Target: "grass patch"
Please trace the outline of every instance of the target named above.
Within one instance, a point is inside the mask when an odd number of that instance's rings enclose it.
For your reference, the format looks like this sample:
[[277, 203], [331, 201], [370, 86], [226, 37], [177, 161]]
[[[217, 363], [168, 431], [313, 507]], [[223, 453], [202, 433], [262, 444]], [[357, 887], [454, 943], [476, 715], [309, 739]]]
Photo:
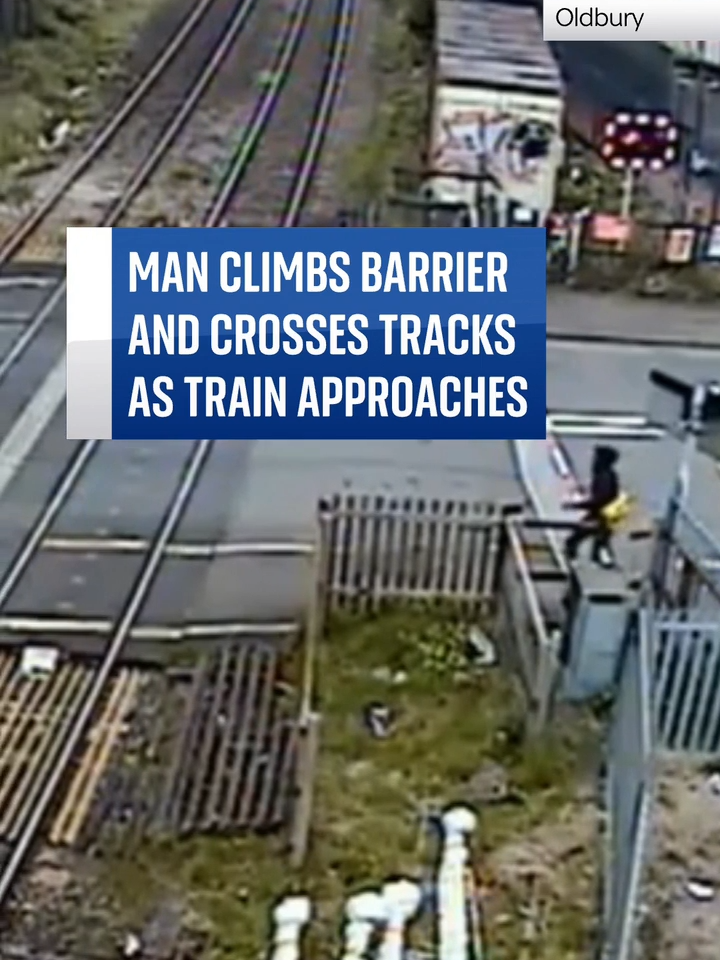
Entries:
[[362, 141], [350, 150], [344, 164], [344, 189], [352, 202], [360, 206], [381, 203], [392, 188], [392, 168], [404, 166], [414, 169], [419, 168], [423, 151], [426, 145], [429, 104], [429, 74], [431, 25], [421, 13], [426, 0], [383, 0], [380, 11], [378, 35], [375, 42], [374, 59], [376, 78], [376, 106], [370, 127]]
[[37, 172], [48, 159], [41, 147], [42, 138], [50, 138], [59, 123], [67, 120], [76, 132], [98, 108], [100, 90], [109, 76], [117, 72], [122, 53], [128, 48], [133, 32], [159, 4], [159, 0], [46, 0], [36, 8], [35, 35], [30, 39], [17, 40], [0, 50], [0, 170], [20, 166], [20, 172]]
[[[266, 949], [270, 908], [281, 894], [302, 891], [312, 896], [316, 911], [306, 956], [336, 953], [343, 901], [349, 893], [399, 874], [431, 876], [435, 846], [423, 824], [423, 813], [455, 801], [472, 801], [479, 772], [492, 764], [506, 779], [510, 802], [483, 805], [477, 847], [479, 873], [486, 892], [487, 936], [495, 957], [516, 960], [522, 941], [527, 892], [527, 862], [540, 877], [545, 927], [532, 956], [541, 960], [582, 957], [594, 916], [594, 820], [590, 802], [578, 800], [577, 786], [592, 768], [594, 732], [587, 719], [577, 719], [534, 744], [524, 741], [522, 704], [512, 683], [496, 668], [474, 672], [463, 658], [463, 633], [437, 616], [421, 611], [390, 613], [369, 621], [351, 618], [334, 624], [322, 648], [319, 666], [320, 698], [323, 720], [311, 854], [303, 872], [292, 876], [279, 841], [270, 839], [199, 840], [147, 844], [104, 858], [102, 887], [113, 895], [128, 923], [141, 923], [150, 903], [174, 892], [186, 897], [194, 924], [210, 932], [212, 960], [260, 957]], [[388, 705], [394, 717], [388, 738], [374, 740], [363, 724], [363, 709], [374, 701]], [[416, 945], [424, 946], [432, 931], [430, 926], [416, 930]]]

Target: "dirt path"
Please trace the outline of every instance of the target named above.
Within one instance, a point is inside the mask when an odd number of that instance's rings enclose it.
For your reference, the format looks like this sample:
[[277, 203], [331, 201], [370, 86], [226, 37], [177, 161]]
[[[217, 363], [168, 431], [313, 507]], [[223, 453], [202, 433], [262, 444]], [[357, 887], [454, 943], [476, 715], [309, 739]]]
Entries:
[[720, 796], [712, 790], [708, 775], [687, 761], [664, 762], [658, 773], [656, 812], [650, 852], [650, 872], [645, 933], [649, 956], [670, 960], [716, 960], [720, 940]]

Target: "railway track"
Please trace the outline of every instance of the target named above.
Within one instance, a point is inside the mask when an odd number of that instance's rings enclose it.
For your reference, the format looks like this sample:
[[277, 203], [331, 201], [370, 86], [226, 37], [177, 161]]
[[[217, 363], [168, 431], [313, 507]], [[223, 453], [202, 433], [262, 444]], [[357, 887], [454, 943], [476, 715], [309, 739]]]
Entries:
[[[200, 77], [210, 61], [214, 61], [214, 74], [218, 65], [217, 59], [228, 52], [225, 41], [232, 42], [239, 34], [255, 4], [242, 2], [230, 6], [223, 0], [198, 0], [146, 72], [137, 82], [120, 105], [91, 137], [76, 159], [37, 205], [0, 243], [0, 268], [17, 257], [27, 243], [81, 179], [135, 118], [154, 92], [162, 102], [159, 116], [153, 118], [155, 127], [154, 140], [159, 129], [167, 128], [182, 105], [190, 100], [195, 101]], [[189, 77], [181, 55], [189, 52], [199, 56], [202, 66], [200, 72], [191, 69]], [[167, 77], [170, 82], [168, 90], [162, 90], [162, 82]], [[124, 192], [128, 192], [132, 178]]]
[[[93, 664], [64, 664], [49, 681], [27, 681], [17, 678], [17, 657], [0, 661], [0, 670], [7, 670], [12, 693], [6, 704], [0, 686], [0, 710], [13, 711], [19, 698], [24, 704], [22, 727], [6, 717], [0, 735], [21, 746], [21, 760], [0, 746], [0, 770], [12, 770], [17, 787], [7, 794], [11, 809], [7, 833], [0, 832], [0, 910], [4, 907], [41, 831], [49, 824], [49, 839], [59, 844], [76, 840], [137, 692], [136, 675], [118, 670], [125, 644], [136, 626], [212, 453], [214, 442], [201, 441], [186, 445], [185, 455], [164, 478], [165, 488], [175, 485], [151, 536], [134, 553], [129, 585], [119, 584], [101, 658]], [[201, 674], [187, 708], [186, 720], [167, 785], [169, 820], [180, 830], [274, 826], [282, 820], [285, 798], [278, 779], [288, 784], [294, 761], [294, 727], [276, 703], [279, 664], [277, 652], [260, 643], [226, 646]], [[331, 27], [298, 161], [288, 184], [279, 191], [273, 208], [276, 226], [297, 225], [317, 167], [340, 86], [351, 32], [354, 0], [335, 0]], [[276, 79], [262, 92], [241, 145], [202, 223], [208, 227], [232, 222], [233, 202], [256, 157], [257, 148], [276, 112], [296, 54], [308, 32], [312, 0], [298, 0], [279, 47]], [[58, 519], [98, 458], [103, 441], [83, 441], [72, 445], [71, 454], [52, 491], [0, 583], [0, 612], [4, 612], [40, 558]], [[217, 47], [201, 76], [141, 165], [134, 172], [122, 196], [104, 218], [103, 225], [116, 224], [162, 158], [203, 95], [223, 54]], [[30, 324], [38, 330], [65, 292], [61, 283]], [[232, 22], [237, 33], [252, 7], [252, 0], [239, 4]], [[190, 767], [182, 757], [199, 742], [202, 762]], [[230, 26], [219, 46], [232, 44]]]
[[[179, 104], [175, 104], [157, 138], [143, 158], [131, 173], [116, 200], [95, 225], [102, 227], [117, 226], [165, 158], [190, 120], [246, 24], [258, 0], [239, 0], [232, 16], [199, 73]], [[12, 235], [0, 249], [0, 264], [18, 252], [103, 149], [92, 143], [82, 160], [47, 199]], [[0, 383], [6, 371], [16, 362], [62, 300], [67, 290], [63, 279], [30, 320], [18, 341], [0, 364]]]
[[[45, 199], [0, 246], [0, 268], [24, 249], [28, 241], [69, 194], [117, 135], [125, 129], [139, 107], [145, 103], [152, 89], [193, 41], [194, 33], [200, 29], [206, 16], [221, 21], [210, 23], [210, 50], [206, 38], [200, 52], [205, 55], [201, 66], [191, 73], [190, 80], [180, 84], [180, 94], [172, 95], [164, 90], [155, 135], [141, 159], [131, 170], [116, 199], [94, 225], [112, 227], [121, 223], [170, 154], [172, 149], [189, 124], [258, 6], [259, 0], [237, 0], [228, 16], [225, 0], [203, 0], [189, 16], [147, 76], [91, 142], [72, 167]], [[43, 384], [47, 369], [48, 345], [52, 355], [63, 348], [64, 332], [62, 324], [56, 323], [66, 290], [65, 281], [61, 277], [26, 321], [0, 361], [0, 435], [8, 435], [16, 419]], [[58, 408], [64, 396], [60, 372], [56, 371], [55, 403]]]
[[350, 42], [356, 0], [315, 0], [306, 12], [308, 40], [295, 53], [298, 71], [307, 74], [318, 61], [324, 66], [316, 81], [297, 86], [278, 101], [287, 69], [284, 55], [280, 52], [273, 74], [277, 79], [259, 103], [254, 119], [245, 132], [212, 213], [221, 224], [236, 226], [297, 226], [315, 173], [339, 91]]

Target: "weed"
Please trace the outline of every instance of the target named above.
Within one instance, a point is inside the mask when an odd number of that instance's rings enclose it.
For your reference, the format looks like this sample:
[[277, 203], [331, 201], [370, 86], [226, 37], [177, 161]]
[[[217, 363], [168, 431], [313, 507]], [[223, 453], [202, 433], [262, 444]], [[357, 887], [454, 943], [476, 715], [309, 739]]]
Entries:
[[405, 165], [418, 167], [427, 134], [429, 49], [427, 17], [423, 7], [424, 0], [386, 0], [381, 16], [382, 26], [379, 32], [374, 53], [375, 67], [378, 80], [377, 107], [369, 130], [361, 143], [352, 148], [345, 161], [345, 188], [353, 201], [361, 205], [380, 202], [392, 188], [392, 168]]
[[[391, 611], [373, 618], [345, 617], [333, 621], [320, 651], [318, 705], [323, 715], [311, 851], [303, 871], [291, 873], [281, 840], [270, 838], [203, 839], [145, 843], [139, 849], [104, 858], [104, 882], [132, 922], [138, 921], [154, 897], [181, 892], [192, 911], [211, 932], [211, 958], [258, 957], [266, 949], [270, 909], [280, 895], [301, 891], [311, 896], [316, 910], [305, 955], [329, 955], [337, 951], [342, 905], [349, 893], [399, 874], [421, 877], [432, 871], [433, 849], [428, 852], [424, 816], [431, 810], [468, 798], [472, 778], [485, 763], [500, 763], [519, 802], [490, 804], [481, 810], [478, 851], [481, 872], [494, 872], [493, 857], [533, 836], [533, 831], [552, 830], [566, 847], [577, 847], [575, 791], [583, 745], [591, 733], [577, 721], [532, 744], [523, 738], [523, 702], [514, 683], [497, 668], [477, 671], [462, 660], [464, 631], [444, 613], [418, 609]], [[585, 901], [590, 844], [584, 844], [585, 858], [566, 852], [553, 882], [547, 944], [535, 954], [540, 960], [582, 956], [575, 944], [584, 943], [594, 915]], [[516, 958], [522, 910], [522, 885], [498, 869], [497, 896], [487, 907], [488, 936], [496, 958]], [[375, 740], [363, 723], [364, 708], [373, 701], [389, 706], [393, 719], [387, 738]], [[422, 926], [415, 934], [415, 946], [423, 947], [433, 931]], [[514, 917], [506, 929], [502, 916]]]
[[78, 0], [51, 0], [38, 7], [33, 37], [17, 40], [0, 50], [0, 169], [18, 166], [20, 173], [36, 172], [35, 162], [42, 153], [42, 142], [49, 138], [59, 123], [68, 121], [72, 133], [78, 134], [99, 107], [101, 90], [107, 77], [115, 71], [131, 36], [160, 0], [125, 0], [120, 4], [105, 0], [89, 3]]

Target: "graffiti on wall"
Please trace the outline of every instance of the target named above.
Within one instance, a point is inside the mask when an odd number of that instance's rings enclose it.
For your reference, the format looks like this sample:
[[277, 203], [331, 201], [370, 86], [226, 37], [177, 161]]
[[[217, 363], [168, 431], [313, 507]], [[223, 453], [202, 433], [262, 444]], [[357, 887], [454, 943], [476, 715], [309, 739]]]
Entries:
[[441, 119], [433, 160], [435, 170], [475, 175], [482, 169], [484, 175], [499, 191], [519, 203], [535, 207], [548, 179], [554, 172], [556, 162], [554, 157], [558, 135], [552, 124], [544, 120], [523, 117], [504, 111], [488, 111], [468, 109], [445, 115]]

